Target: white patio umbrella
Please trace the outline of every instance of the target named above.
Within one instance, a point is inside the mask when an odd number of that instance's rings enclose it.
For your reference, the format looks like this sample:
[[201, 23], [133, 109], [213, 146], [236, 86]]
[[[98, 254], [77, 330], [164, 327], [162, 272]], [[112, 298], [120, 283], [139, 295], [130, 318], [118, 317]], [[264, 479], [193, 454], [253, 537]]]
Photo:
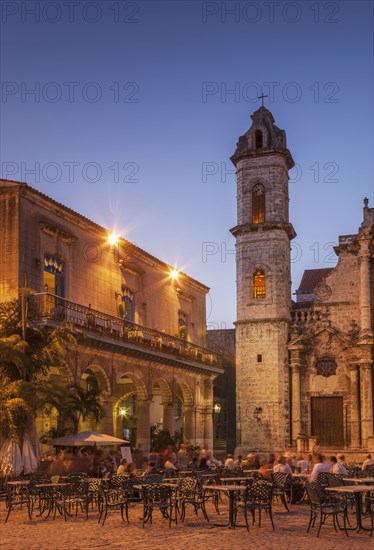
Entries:
[[61, 446], [103, 446], [118, 445], [126, 443], [129, 443], [129, 441], [117, 438], [113, 436], [96, 432], [90, 431], [85, 431], [77, 434], [73, 434], [58, 438], [48, 441], [48, 445]]
[[33, 447], [30, 440], [29, 436], [26, 434], [23, 439], [22, 453], [22, 457], [23, 473], [26, 474], [32, 473], [36, 471], [39, 465], [39, 461], [35, 454]]
[[8, 438], [4, 442], [0, 452], [0, 471], [7, 476], [12, 475], [19, 476], [23, 470], [21, 451], [19, 446], [17, 442]]

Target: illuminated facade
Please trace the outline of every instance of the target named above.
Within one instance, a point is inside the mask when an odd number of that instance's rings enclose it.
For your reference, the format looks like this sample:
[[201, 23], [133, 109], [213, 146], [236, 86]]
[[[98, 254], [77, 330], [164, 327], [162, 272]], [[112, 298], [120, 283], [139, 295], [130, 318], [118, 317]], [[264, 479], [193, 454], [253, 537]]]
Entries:
[[[24, 285], [36, 292], [31, 304], [38, 312], [41, 324], [53, 326], [68, 321], [81, 330], [90, 344], [71, 351], [66, 367], [49, 375], [89, 386], [96, 385], [104, 392], [106, 415], [98, 429], [109, 434], [130, 438], [133, 444], [141, 444], [145, 452], [150, 447], [150, 426], [154, 423], [173, 432], [182, 432], [183, 439], [193, 444], [213, 446], [213, 379], [222, 372], [220, 355], [206, 348], [206, 318], [205, 301], [208, 288], [198, 281], [182, 273], [173, 273], [172, 267], [124, 239], [111, 237], [107, 230], [24, 183], [0, 180], [0, 229], [1, 239], [0, 262], [2, 275], [0, 282], [0, 302], [19, 296], [18, 289]], [[55, 413], [47, 410], [46, 417], [38, 421], [39, 436], [54, 425]]]

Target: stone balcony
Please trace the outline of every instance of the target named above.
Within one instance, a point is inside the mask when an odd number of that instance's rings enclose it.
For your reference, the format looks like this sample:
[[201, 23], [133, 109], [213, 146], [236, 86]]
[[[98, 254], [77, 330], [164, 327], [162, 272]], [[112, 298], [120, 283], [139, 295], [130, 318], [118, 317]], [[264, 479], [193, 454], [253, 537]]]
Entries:
[[118, 317], [113, 316], [48, 293], [39, 293], [32, 296], [31, 308], [34, 318], [50, 326], [57, 326], [62, 323], [70, 323], [78, 332], [82, 332], [93, 346], [118, 352], [127, 355], [149, 359], [162, 363], [178, 366], [190, 370], [206, 373], [218, 374], [222, 373], [222, 355], [209, 349], [152, 328], [142, 326]]

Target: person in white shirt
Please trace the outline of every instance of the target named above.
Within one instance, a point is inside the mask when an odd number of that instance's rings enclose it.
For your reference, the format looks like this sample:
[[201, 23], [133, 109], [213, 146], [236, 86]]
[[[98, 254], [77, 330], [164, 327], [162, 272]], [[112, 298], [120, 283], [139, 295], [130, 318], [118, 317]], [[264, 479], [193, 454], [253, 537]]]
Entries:
[[308, 470], [310, 466], [303, 456], [304, 455], [299, 455], [298, 457], [297, 466], [301, 472], [305, 470]]
[[232, 454], [228, 454], [225, 462], [224, 467], [228, 469], [229, 470], [233, 470], [235, 466], [235, 461], [234, 463], [233, 455]]
[[273, 470], [274, 473], [284, 473], [292, 475], [292, 470], [289, 464], [286, 463], [286, 458], [283, 456], [279, 456], [277, 460], [274, 465]]
[[314, 466], [313, 470], [310, 476], [310, 481], [315, 481], [317, 478], [319, 473], [328, 472], [330, 472], [330, 469], [331, 465], [327, 462], [325, 462], [324, 458], [326, 458], [322, 455], [320, 453], [317, 457], [317, 462]]
[[371, 454], [368, 454], [365, 461], [363, 463], [361, 468], [363, 472], [366, 470], [367, 466], [372, 465], [374, 465], [374, 461]]
[[330, 472], [333, 474], [345, 475], [346, 477], [348, 474], [348, 472], [345, 466], [342, 462], [338, 462], [337, 458], [335, 456], [331, 456], [329, 460], [330, 460], [331, 467]]

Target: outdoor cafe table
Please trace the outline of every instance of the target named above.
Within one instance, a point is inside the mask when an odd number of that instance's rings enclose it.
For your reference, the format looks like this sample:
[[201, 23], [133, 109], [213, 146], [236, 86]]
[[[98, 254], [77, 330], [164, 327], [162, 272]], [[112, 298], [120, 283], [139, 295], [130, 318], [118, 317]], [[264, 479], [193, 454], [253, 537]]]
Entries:
[[224, 477], [220, 478], [220, 481], [224, 483], [229, 483], [247, 481], [251, 480], [251, 478], [247, 476], [248, 477]]
[[219, 526], [231, 528], [235, 528], [234, 514], [235, 492], [242, 491], [246, 491], [247, 487], [244, 485], [204, 485], [203, 488], [205, 490], [214, 491], [221, 491], [229, 493], [229, 522], [226, 524], [214, 524], [214, 526]]
[[355, 506], [356, 510], [357, 526], [353, 528], [346, 528], [349, 530], [364, 530], [371, 531], [371, 528], [367, 528], [363, 526], [362, 521], [362, 494], [374, 490], [373, 486], [365, 485], [359, 486], [353, 486], [335, 487], [331, 487], [325, 488], [325, 491], [331, 492], [342, 493], [340, 494], [349, 493], [353, 493], [355, 497]]
[[374, 478], [343, 478], [343, 481], [346, 481], [358, 483], [373, 484], [374, 482]]
[[19, 486], [28, 485], [30, 482], [30, 480], [16, 480], [12, 481], [8, 481], [6, 484], [12, 486]]

